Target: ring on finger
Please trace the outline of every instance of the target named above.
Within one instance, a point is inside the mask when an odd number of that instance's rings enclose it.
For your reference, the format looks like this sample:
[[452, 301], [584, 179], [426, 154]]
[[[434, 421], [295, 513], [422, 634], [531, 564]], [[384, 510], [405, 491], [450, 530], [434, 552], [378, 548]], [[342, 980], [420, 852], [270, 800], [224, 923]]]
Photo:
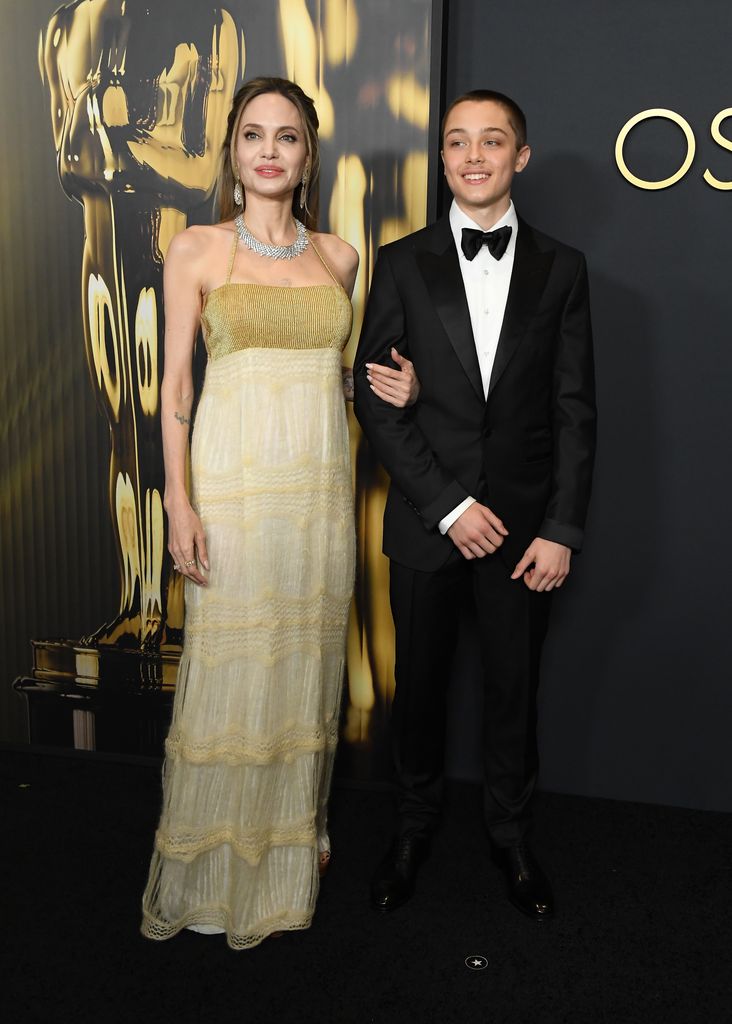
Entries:
[[186, 567], [190, 567], [196, 564], [196, 563], [195, 559], [192, 559], [184, 561], [183, 565]]
[[179, 564], [175, 563], [173, 566], [173, 570], [179, 572], [181, 567], [180, 566]]

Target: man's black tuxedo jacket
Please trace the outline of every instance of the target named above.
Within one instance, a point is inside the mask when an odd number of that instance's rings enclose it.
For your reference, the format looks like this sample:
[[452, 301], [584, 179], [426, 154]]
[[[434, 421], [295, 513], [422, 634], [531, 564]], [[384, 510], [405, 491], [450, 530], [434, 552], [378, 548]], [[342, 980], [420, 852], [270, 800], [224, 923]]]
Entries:
[[[581, 253], [540, 233], [520, 220], [508, 298], [487, 399], [484, 394], [463, 281], [448, 216], [434, 224], [379, 249], [355, 363], [355, 412], [374, 451], [392, 478], [384, 519], [384, 553], [402, 565], [426, 571], [438, 570], [457, 549], [437, 528], [438, 522], [470, 494], [501, 517], [509, 533], [500, 552], [510, 570], [536, 536], [580, 549], [589, 497], [595, 445], [594, 377], [586, 266]], [[422, 388], [416, 405], [400, 410], [377, 398], [369, 388], [364, 363], [375, 362], [395, 366], [388, 354], [392, 345], [413, 361]]]

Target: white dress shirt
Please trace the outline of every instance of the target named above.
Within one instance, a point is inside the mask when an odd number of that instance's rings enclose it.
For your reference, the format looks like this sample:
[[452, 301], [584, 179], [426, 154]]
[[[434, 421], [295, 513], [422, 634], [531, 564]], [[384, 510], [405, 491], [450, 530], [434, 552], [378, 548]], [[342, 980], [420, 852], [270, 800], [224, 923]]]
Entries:
[[[465, 213], [454, 199], [449, 214], [449, 219], [454, 238], [468, 305], [472, 329], [485, 397], [487, 397], [489, 385], [505, 311], [514, 260], [518, 223], [516, 212], [512, 201], [504, 215], [491, 227], [491, 231], [507, 225], [513, 229], [506, 251], [500, 260], [496, 260], [484, 244], [472, 261], [466, 259], [461, 247], [462, 229], [466, 227], [484, 230]], [[450, 527], [476, 499], [468, 497], [439, 522], [438, 529], [444, 535]]]

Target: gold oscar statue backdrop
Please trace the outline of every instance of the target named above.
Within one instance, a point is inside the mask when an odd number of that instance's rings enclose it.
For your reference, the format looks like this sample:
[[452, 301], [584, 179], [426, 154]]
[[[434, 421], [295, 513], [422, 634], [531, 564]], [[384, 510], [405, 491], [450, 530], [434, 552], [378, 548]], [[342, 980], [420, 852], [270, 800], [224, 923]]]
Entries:
[[[377, 247], [426, 223], [431, 74], [435, 13], [429, 0], [398, 4], [382, 0], [234, 0], [221, 7], [199, 0], [91, 0], [20, 5], [3, 0], [2, 60], [4, 149], [2, 328], [4, 374], [2, 412], [2, 573], [3, 661], [27, 707], [7, 685], [2, 692], [2, 739], [28, 739], [42, 743], [140, 754], [159, 753], [179, 656], [184, 616], [182, 586], [167, 554], [159, 412], [163, 331], [162, 270], [168, 245], [176, 231], [215, 218], [214, 183], [231, 98], [243, 78], [272, 73], [294, 79], [317, 101], [322, 149], [321, 228], [338, 233], [360, 250], [361, 264], [354, 294], [355, 324], [344, 361], [353, 359]], [[372, 459], [349, 409], [359, 543], [358, 575], [348, 637], [348, 686], [343, 732], [353, 771], [368, 771], [393, 688], [393, 637], [388, 600], [388, 565], [381, 553], [381, 522], [387, 481]]]

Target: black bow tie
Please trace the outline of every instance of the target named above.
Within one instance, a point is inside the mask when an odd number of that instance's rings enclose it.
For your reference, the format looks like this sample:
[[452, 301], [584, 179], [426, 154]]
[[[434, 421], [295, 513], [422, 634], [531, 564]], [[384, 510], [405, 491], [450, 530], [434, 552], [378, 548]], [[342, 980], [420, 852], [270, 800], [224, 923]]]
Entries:
[[487, 245], [491, 254], [496, 260], [500, 260], [505, 253], [512, 233], [512, 227], [507, 225], [492, 231], [484, 232], [478, 229], [464, 227], [462, 231], [461, 248], [467, 260], [472, 261], [481, 249], [483, 245]]

